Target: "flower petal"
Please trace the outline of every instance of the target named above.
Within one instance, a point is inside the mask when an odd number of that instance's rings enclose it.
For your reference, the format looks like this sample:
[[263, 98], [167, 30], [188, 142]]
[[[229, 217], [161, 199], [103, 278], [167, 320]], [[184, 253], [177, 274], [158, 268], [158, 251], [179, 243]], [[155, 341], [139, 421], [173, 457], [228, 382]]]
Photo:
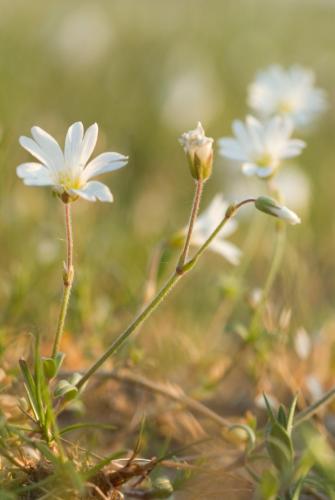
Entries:
[[121, 168], [126, 165], [129, 158], [119, 153], [113, 152], [107, 152], [101, 154], [94, 159], [88, 164], [84, 170], [83, 175], [86, 180], [98, 175], [115, 170]]
[[98, 127], [97, 123], [95, 123], [89, 127], [86, 131], [82, 142], [80, 160], [81, 165], [86, 165], [87, 162], [92, 154], [94, 149], [96, 145], [98, 134]]
[[244, 163], [242, 166], [242, 172], [247, 176], [251, 176], [256, 175], [259, 168], [256, 164], [250, 163]]
[[65, 159], [65, 163], [69, 166], [75, 166], [79, 164], [80, 160], [81, 150], [84, 130], [82, 122], [76, 122], [69, 127], [66, 137], [65, 142], [65, 149], [64, 153]]
[[100, 182], [96, 181], [89, 181], [83, 188], [79, 189], [71, 189], [70, 194], [76, 194], [82, 198], [90, 201], [94, 201], [98, 200], [104, 202], [113, 202], [113, 196], [111, 192], [108, 187], [104, 184]]
[[25, 149], [33, 156], [46, 166], [50, 168], [53, 168], [52, 164], [50, 164], [50, 158], [45, 153], [42, 149], [34, 140], [30, 138], [25, 136], [20, 136], [19, 141], [20, 145]]
[[221, 255], [232, 264], [237, 265], [239, 264], [242, 253], [240, 249], [232, 243], [218, 239], [211, 243], [209, 248], [213, 251]]
[[241, 147], [240, 143], [236, 140], [232, 138], [222, 138], [218, 140], [220, 154], [231, 159], [239, 161], [245, 161], [247, 160], [246, 155], [244, 151]]
[[54, 184], [54, 181], [51, 176], [49, 170], [45, 166], [38, 163], [25, 163], [18, 166], [16, 171], [19, 178], [23, 179], [24, 184], [28, 185], [43, 186], [50, 186]]
[[49, 163], [56, 169], [62, 168], [64, 163], [64, 158], [63, 153], [57, 141], [49, 134], [41, 128], [37, 126], [33, 126], [31, 130], [32, 135], [37, 144], [39, 145], [49, 159]]

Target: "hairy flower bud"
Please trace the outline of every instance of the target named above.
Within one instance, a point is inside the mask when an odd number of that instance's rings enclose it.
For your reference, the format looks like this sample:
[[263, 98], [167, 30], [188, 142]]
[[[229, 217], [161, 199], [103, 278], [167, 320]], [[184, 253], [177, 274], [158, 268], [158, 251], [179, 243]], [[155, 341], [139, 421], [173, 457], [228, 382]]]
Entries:
[[179, 141], [183, 147], [189, 162], [192, 177], [198, 180], [207, 180], [211, 175], [213, 159], [213, 139], [205, 136], [204, 130], [200, 122], [198, 122], [197, 128], [183, 134], [179, 140]]
[[301, 221], [297, 214], [291, 210], [286, 207], [279, 204], [271, 198], [266, 196], [262, 196], [257, 198], [255, 202], [255, 207], [259, 210], [270, 215], [274, 216], [287, 222], [293, 225], [300, 223]]

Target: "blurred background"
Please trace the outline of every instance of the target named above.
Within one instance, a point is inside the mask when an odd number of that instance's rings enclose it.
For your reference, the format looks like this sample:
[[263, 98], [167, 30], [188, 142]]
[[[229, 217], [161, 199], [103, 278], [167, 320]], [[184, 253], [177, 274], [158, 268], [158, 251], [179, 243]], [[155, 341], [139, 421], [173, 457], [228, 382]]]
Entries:
[[[334, 105], [335, 71], [335, 3], [331, 0], [172, 0], [165, 2], [155, 0], [85, 1], [1, 0], [0, 33], [0, 208], [0, 288], [2, 348], [31, 332], [41, 331], [46, 343], [53, 335], [61, 294], [61, 276], [65, 250], [62, 205], [47, 188], [26, 188], [16, 176], [15, 167], [29, 158], [17, 142], [20, 135], [29, 135], [32, 125], [39, 125], [63, 143], [68, 125], [81, 119], [86, 127], [96, 121], [100, 128], [97, 152], [116, 151], [129, 155], [129, 166], [102, 179], [110, 186], [115, 198], [113, 205], [80, 201], [74, 204], [75, 261], [76, 277], [63, 348], [68, 350], [68, 368], [84, 367], [127, 324], [141, 305], [150, 258], [155, 245], [186, 225], [193, 194], [193, 182], [178, 137], [201, 120], [209, 137], [230, 136], [232, 120], [247, 115], [246, 92], [257, 71], [277, 62], [286, 67], [297, 63], [315, 70], [317, 85], [328, 93], [329, 109], [305, 138], [308, 147], [295, 162], [286, 165], [287, 204], [303, 217], [300, 227], [289, 228], [285, 255], [271, 297], [265, 329], [272, 334], [282, 333], [293, 350], [297, 332], [303, 333], [305, 347], [312, 338], [328, 353], [322, 368], [309, 357], [307, 372], [320, 384], [330, 385], [335, 367], [334, 331], [335, 257], [334, 188], [335, 184]], [[250, 297], [264, 282], [271, 262], [275, 223], [262, 215], [246, 211], [239, 219], [239, 228], [231, 239], [244, 252], [237, 269], [210, 251], [119, 357], [117, 363], [133, 362], [145, 373], [180, 383], [185, 389], [203, 397], [216, 386], [218, 408], [222, 397], [228, 412], [234, 413], [247, 391], [247, 378], [232, 402], [227, 386], [222, 393], [218, 384], [235, 353], [240, 356], [240, 341], [250, 316]], [[263, 192], [262, 181], [247, 183], [238, 168], [216, 155], [212, 178], [206, 184], [203, 207], [220, 191], [230, 201]], [[255, 353], [246, 357], [243, 371], [254, 373], [256, 359], [272, 359], [268, 340]], [[160, 280], [173, 268], [177, 253], [170, 252], [165, 258]]]

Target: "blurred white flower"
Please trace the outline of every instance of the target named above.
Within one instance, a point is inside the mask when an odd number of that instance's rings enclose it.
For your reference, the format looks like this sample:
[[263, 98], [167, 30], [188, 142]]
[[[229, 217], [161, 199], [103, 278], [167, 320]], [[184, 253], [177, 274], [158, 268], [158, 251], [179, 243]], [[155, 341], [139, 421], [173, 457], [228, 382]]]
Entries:
[[213, 158], [213, 145], [214, 139], [206, 136], [203, 128], [200, 122], [198, 122], [196, 129], [183, 133], [179, 140], [180, 143], [183, 147], [188, 158], [192, 175], [196, 179], [201, 179], [206, 180], [211, 174]]
[[[217, 194], [205, 211], [201, 213], [196, 222], [193, 231], [191, 241], [191, 245], [199, 247], [205, 242], [225, 216], [228, 205], [225, 201], [222, 194]], [[241, 251], [233, 244], [225, 240], [225, 238], [230, 236], [237, 228], [237, 222], [234, 220], [229, 220], [209, 246], [209, 249], [221, 255], [232, 264], [236, 265], [239, 263], [241, 255]], [[187, 229], [186, 227], [183, 232], [186, 233]]]
[[[209, 68], [205, 67], [201, 67], [200, 69], [194, 70], [183, 71], [168, 82], [168, 86], [166, 90], [166, 94], [162, 109], [162, 117], [165, 123], [173, 129], [178, 130], [187, 127], [189, 123], [195, 122], [200, 116], [204, 122], [209, 122], [217, 112], [217, 102], [221, 100], [214, 77], [211, 77]], [[185, 59], [183, 59], [183, 68], [185, 65]], [[174, 59], [174, 65], [176, 64]]]
[[33, 155], [39, 161], [21, 164], [17, 168], [17, 175], [23, 179], [24, 184], [31, 186], [51, 186], [55, 192], [61, 196], [64, 201], [73, 200], [80, 197], [89, 201], [98, 201], [113, 202], [112, 194], [106, 185], [97, 181], [90, 181], [91, 178], [120, 168], [126, 165], [128, 158], [120, 153], [110, 152], [102, 153], [92, 160], [88, 162], [95, 147], [98, 135], [98, 127], [96, 123], [90, 126], [84, 134], [84, 128], [82, 122], [77, 122], [70, 126], [67, 133], [63, 152], [56, 140], [41, 128], [34, 126], [31, 130], [32, 138], [21, 136], [19, 140], [21, 146]]
[[104, 57], [107, 52], [113, 33], [113, 28], [111, 21], [100, 6], [92, 4], [94, 3], [78, 5], [61, 20], [60, 24], [54, 27], [50, 36], [50, 30], [46, 31], [47, 43], [52, 43], [56, 53], [68, 67], [71, 70], [81, 69], [85, 70], [97, 63]]
[[312, 349], [311, 340], [309, 336], [304, 328], [299, 328], [296, 333], [294, 339], [294, 344], [295, 350], [298, 356], [303, 360], [307, 359]]
[[44, 264], [48, 264], [54, 261], [58, 254], [59, 249], [57, 244], [54, 239], [49, 239], [45, 238], [40, 241], [37, 247], [37, 255], [40, 262]]
[[277, 114], [281, 114], [290, 117], [297, 128], [304, 127], [310, 124], [327, 106], [326, 99], [326, 95], [324, 91], [314, 86], [315, 80], [314, 72], [297, 65], [292, 66], [286, 70], [278, 65], [273, 65], [258, 73], [254, 82], [249, 86], [248, 93], [248, 104], [257, 114], [263, 118], [268, 118]]
[[279, 171], [276, 177], [276, 185], [281, 193], [286, 204], [294, 210], [298, 211], [301, 213], [306, 212], [309, 206], [311, 195], [311, 183], [305, 172], [299, 167], [290, 165], [290, 167]]
[[238, 120], [234, 121], [232, 126], [235, 138], [222, 138], [218, 141], [221, 154], [226, 157], [235, 160], [241, 164], [243, 173], [248, 176], [255, 175], [262, 178], [268, 178], [274, 173], [282, 160], [294, 157], [299, 155], [305, 146], [304, 142], [300, 140], [290, 138], [293, 131], [293, 124], [291, 120], [283, 117], [277, 116], [264, 123], [259, 122], [257, 119], [249, 115], [244, 123]]
[[[257, 407], [265, 410], [267, 409], [267, 405], [266, 405], [263, 393], [260, 393], [255, 397], [254, 402], [256, 406]], [[267, 400], [270, 405], [271, 408], [276, 411], [279, 408], [280, 404], [278, 400], [275, 396], [268, 394], [266, 394], [266, 396]]]
[[324, 394], [324, 389], [321, 383], [317, 377], [315, 375], [311, 374], [306, 379], [306, 385], [309, 392], [311, 396], [312, 403], [320, 399]]

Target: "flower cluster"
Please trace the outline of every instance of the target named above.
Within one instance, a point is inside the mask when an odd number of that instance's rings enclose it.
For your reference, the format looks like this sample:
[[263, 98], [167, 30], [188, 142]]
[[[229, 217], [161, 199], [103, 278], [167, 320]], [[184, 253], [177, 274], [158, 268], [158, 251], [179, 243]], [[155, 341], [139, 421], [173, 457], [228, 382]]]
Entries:
[[314, 87], [315, 77], [314, 72], [297, 65], [294, 65], [287, 70], [278, 65], [273, 65], [265, 70], [259, 72], [256, 76], [255, 81], [248, 87], [248, 103], [251, 109], [259, 116], [266, 119], [278, 114], [290, 118], [297, 129], [308, 127], [316, 118], [319, 114], [325, 110], [327, 105], [325, 92], [321, 89]]
[[292, 138], [294, 130], [310, 125], [315, 118], [326, 108], [326, 99], [324, 91], [314, 87], [314, 75], [312, 71], [296, 66], [285, 70], [279, 66], [272, 66], [257, 75], [255, 80], [249, 87], [248, 102], [252, 110], [256, 112], [261, 121], [252, 116], [247, 116], [245, 123], [238, 120], [234, 121], [233, 126], [234, 137], [222, 138], [219, 142], [221, 155], [239, 163], [244, 174], [250, 176], [255, 175], [264, 179], [269, 179], [276, 173], [284, 160], [299, 156], [305, 146], [305, 142], [299, 139]]

